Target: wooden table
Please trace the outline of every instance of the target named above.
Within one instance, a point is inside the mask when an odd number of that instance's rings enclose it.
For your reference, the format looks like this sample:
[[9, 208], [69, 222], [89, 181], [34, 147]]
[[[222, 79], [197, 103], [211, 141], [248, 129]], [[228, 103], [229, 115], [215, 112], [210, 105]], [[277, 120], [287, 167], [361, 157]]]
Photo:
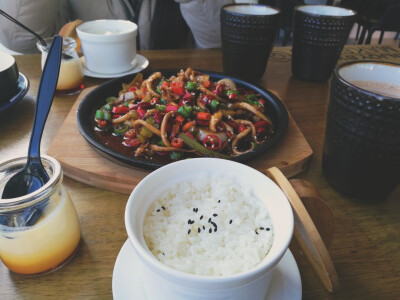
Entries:
[[[400, 190], [399, 186], [384, 203], [373, 204], [361, 203], [339, 194], [329, 186], [321, 171], [321, 160], [325, 123], [325, 114], [328, 101], [329, 83], [307, 83], [292, 78], [290, 68], [290, 48], [275, 48], [272, 54], [262, 81], [260, 85], [278, 92], [314, 150], [314, 154], [309, 169], [296, 177], [306, 179], [312, 182], [332, 208], [336, 223], [336, 233], [329, 250], [337, 270], [341, 285], [336, 293], [330, 294], [323, 287], [302, 255], [295, 255], [301, 274], [304, 299], [400, 299]], [[47, 275], [32, 277], [21, 276], [11, 273], [0, 262], [0, 299], [112, 299], [112, 273], [116, 257], [127, 236], [124, 226], [124, 210], [128, 195], [103, 190], [86, 185], [68, 178], [64, 178], [64, 184], [70, 194], [79, 215], [82, 231], [82, 241], [79, 251], [71, 262], [61, 269]], [[0, 116], [0, 161], [21, 155], [26, 155], [31, 129], [40, 73], [40, 55], [25, 55], [16, 57], [20, 71], [29, 78], [31, 86], [27, 96], [14, 107]], [[216, 71], [222, 71], [221, 50], [174, 50], [172, 51], [142, 51], [141, 54], [148, 58], [152, 68], [171, 68], [188, 66]], [[42, 154], [46, 152], [52, 140], [75, 101], [77, 96], [55, 97], [48, 119], [42, 141]], [[397, 49], [383, 46], [348, 46], [343, 52], [341, 61], [359, 59], [379, 59], [393, 61], [400, 61], [400, 53]], [[85, 83], [87, 87], [101, 83], [105, 80], [86, 78]]]

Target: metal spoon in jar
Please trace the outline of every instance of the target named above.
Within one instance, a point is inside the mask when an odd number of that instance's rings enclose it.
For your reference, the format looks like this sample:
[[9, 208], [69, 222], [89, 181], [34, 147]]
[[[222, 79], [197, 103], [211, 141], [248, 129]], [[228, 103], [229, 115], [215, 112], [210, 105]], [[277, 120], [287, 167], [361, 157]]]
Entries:
[[[40, 81], [37, 98], [33, 127], [29, 146], [27, 162], [23, 169], [11, 177], [9, 181], [5, 185], [2, 196], [3, 199], [15, 198], [29, 194], [42, 187], [49, 179], [49, 177], [41, 162], [40, 153], [40, 143], [45, 123], [52, 103], [60, 69], [62, 48], [63, 40], [61, 36], [55, 36], [52, 42], [43, 70]], [[35, 208], [24, 213], [24, 219], [22, 223], [26, 226], [33, 225], [41, 215], [41, 209]]]

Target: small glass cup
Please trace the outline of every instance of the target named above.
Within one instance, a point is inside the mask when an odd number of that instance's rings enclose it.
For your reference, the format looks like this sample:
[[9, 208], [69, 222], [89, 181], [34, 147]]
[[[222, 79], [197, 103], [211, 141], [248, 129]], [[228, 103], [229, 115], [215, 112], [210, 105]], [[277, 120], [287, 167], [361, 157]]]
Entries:
[[[78, 55], [76, 51], [77, 44], [75, 39], [70, 37], [63, 37], [63, 44], [62, 57], [58, 81], [56, 89], [56, 95], [70, 95], [78, 93], [84, 88], [84, 77], [82, 65]], [[51, 43], [53, 38], [46, 38], [45, 41], [48, 46], [44, 46], [39, 42], [37, 42], [37, 48], [41, 51], [42, 55], [41, 59], [41, 63], [42, 71], [44, 66]]]
[[[47, 273], [55, 270], [66, 264], [73, 256], [77, 250], [81, 237], [79, 220], [74, 206], [68, 194], [62, 185], [63, 175], [60, 163], [55, 159], [49, 156], [42, 156], [42, 162], [51, 179], [41, 188], [32, 193], [21, 197], [9, 199], [0, 199], [0, 258], [10, 271], [17, 273], [29, 275]], [[0, 198], [8, 180], [26, 164], [26, 157], [21, 157], [0, 163]]]

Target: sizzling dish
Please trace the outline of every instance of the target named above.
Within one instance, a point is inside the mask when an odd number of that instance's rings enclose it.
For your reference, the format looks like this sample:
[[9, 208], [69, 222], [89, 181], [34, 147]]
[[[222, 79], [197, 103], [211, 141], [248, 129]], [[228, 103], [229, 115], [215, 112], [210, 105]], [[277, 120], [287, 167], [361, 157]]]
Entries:
[[231, 79], [222, 79], [216, 82], [210, 81], [210, 76], [189, 68], [167, 78], [161, 72], [155, 72], [145, 79], [140, 73], [128, 84], [122, 83], [122, 88], [118, 95], [106, 99], [101, 107], [94, 112], [93, 125], [94, 129], [104, 142], [109, 145], [118, 143], [123, 153], [150, 160], [172, 161], [189, 157], [202, 156], [224, 158], [232, 158], [253, 151], [268, 140], [273, 132], [273, 125], [264, 108], [265, 99], [254, 91], [238, 87]]

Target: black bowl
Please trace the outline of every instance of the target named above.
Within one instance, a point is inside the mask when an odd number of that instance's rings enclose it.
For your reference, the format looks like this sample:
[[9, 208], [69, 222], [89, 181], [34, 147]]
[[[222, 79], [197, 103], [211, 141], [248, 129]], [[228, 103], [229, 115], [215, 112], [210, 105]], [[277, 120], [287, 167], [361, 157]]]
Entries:
[[[133, 79], [135, 75], [129, 75], [124, 77], [118, 78], [108, 81], [94, 89], [84, 97], [78, 107], [76, 117], [79, 130], [88, 143], [96, 149], [110, 157], [117, 160], [130, 165], [146, 169], [153, 170], [165, 165], [165, 163], [148, 160], [126, 155], [112, 149], [100, 141], [95, 132], [93, 124], [93, 118], [94, 112], [104, 104], [107, 97], [116, 96], [122, 88], [122, 83], [128, 83]], [[234, 81], [237, 85], [261, 94], [265, 101], [265, 110], [272, 121], [274, 125], [274, 131], [269, 140], [262, 144], [253, 151], [232, 158], [232, 160], [240, 162], [245, 162], [258, 156], [275, 145], [285, 133], [288, 125], [288, 113], [283, 103], [272, 93], [262, 88], [239, 79], [227, 76], [223, 74], [204, 70], [197, 70], [203, 73], [210, 75], [210, 80], [215, 81], [225, 78], [229, 78]], [[164, 69], [162, 70], [157, 70], [167, 77], [177, 74], [181, 69]], [[155, 71], [150, 70], [141, 72], [145, 79]]]

